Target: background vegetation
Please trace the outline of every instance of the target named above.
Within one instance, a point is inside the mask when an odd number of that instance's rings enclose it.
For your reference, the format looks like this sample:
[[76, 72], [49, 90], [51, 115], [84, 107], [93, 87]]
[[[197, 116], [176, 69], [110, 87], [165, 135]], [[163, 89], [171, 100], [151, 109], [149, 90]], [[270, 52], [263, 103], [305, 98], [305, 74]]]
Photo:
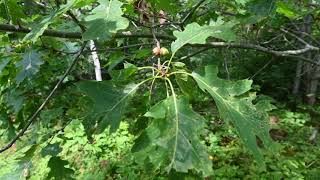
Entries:
[[202, 179], [320, 179], [320, 151], [318, 134], [320, 126], [319, 114], [320, 42], [320, 0], [238, 0], [232, 1], [216, 0], [22, 0], [0, 0], [0, 119], [0, 179]]

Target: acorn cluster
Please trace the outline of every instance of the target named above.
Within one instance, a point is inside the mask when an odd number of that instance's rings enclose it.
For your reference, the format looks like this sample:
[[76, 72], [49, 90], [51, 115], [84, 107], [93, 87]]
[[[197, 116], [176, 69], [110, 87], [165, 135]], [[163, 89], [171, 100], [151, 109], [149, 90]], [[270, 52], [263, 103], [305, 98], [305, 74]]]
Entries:
[[164, 56], [168, 54], [169, 54], [169, 52], [167, 48], [163, 47], [159, 48], [161, 47], [157, 47], [153, 48], [153, 54], [156, 56]]

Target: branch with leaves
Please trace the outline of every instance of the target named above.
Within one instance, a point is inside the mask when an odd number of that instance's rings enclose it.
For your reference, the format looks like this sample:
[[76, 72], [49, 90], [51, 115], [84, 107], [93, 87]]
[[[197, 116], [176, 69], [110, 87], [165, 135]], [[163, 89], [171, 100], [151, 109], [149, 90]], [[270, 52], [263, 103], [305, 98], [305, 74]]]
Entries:
[[31, 116], [27, 121], [26, 125], [22, 128], [20, 132], [6, 145], [0, 149], [0, 153], [1, 153], [7, 150], [15, 144], [18, 139], [24, 135], [24, 134], [36, 119], [39, 114], [47, 104], [57, 90], [69, 74], [80, 58], [80, 57], [86, 46], [87, 42], [84, 42], [76, 56], [75, 56], [73, 61], [71, 64], [60, 79], [43, 102], [39, 107]]
[[[303, 54], [312, 51], [319, 51], [319, 47], [317, 47], [307, 44], [304, 48], [300, 49], [292, 50], [279, 51], [275, 50], [269, 48], [254, 44], [244, 43], [222, 42], [209, 42], [205, 44], [189, 44], [188, 46], [196, 47], [217, 48], [233, 48], [246, 49], [250, 49], [270, 54], [281, 57], [288, 57]], [[68, 32], [49, 30], [45, 30], [43, 34], [44, 36], [48, 36], [62, 38], [81, 39], [82, 37], [81, 32]], [[154, 33], [147, 34], [149, 33], [139, 33], [124, 32], [120, 33], [116, 33], [113, 38], [147, 38], [154, 39]], [[29, 33], [31, 30], [27, 28], [18, 27], [11, 25], [4, 24], [0, 24], [0, 31], [12, 32]], [[164, 35], [159, 34], [156, 35], [157, 39], [169, 40], [175, 40], [175, 37]], [[318, 64], [315, 62], [309, 62], [311, 63]]]

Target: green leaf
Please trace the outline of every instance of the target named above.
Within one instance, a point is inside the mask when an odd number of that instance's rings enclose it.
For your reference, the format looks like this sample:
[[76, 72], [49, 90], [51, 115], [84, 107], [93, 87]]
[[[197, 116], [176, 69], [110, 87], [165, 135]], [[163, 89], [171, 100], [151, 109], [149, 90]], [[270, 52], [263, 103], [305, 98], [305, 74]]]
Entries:
[[51, 157], [48, 163], [48, 167], [51, 169], [48, 175], [48, 179], [53, 178], [57, 180], [62, 180], [67, 179], [67, 180], [71, 179], [75, 179], [71, 177], [74, 173], [74, 171], [72, 169], [64, 167], [69, 164], [68, 161], [63, 160], [59, 157], [53, 156], [55, 157]]
[[59, 144], [60, 143], [56, 143], [54, 144], [50, 144], [45, 147], [41, 150], [41, 155], [44, 156], [50, 155], [51, 156], [57, 156], [62, 150], [62, 149]]
[[[20, 180], [24, 178], [25, 171], [30, 165], [31, 167], [31, 163], [18, 163], [14, 164], [12, 169], [6, 173], [2, 175], [0, 175], [0, 179], [3, 180]], [[2, 168], [4, 168], [3, 166]]]
[[136, 73], [138, 69], [135, 65], [129, 63], [125, 63], [127, 64], [124, 64], [124, 69], [120, 70], [116, 70], [110, 71], [110, 76], [112, 77], [112, 81], [119, 82], [125, 82], [129, 80], [131, 80], [129, 79], [133, 77], [132, 76]]
[[236, 2], [237, 3], [243, 5], [244, 5], [252, 0], [235, 0]]
[[[13, 22], [15, 24], [19, 23], [24, 16], [23, 9], [19, 5], [16, 0], [2, 0], [4, 1], [0, 1], [0, 8], [3, 4], [3, 11], [4, 12], [0, 12], [0, 16], [2, 15], [4, 18], [8, 20]], [[1, 10], [2, 11], [2, 7]]]
[[58, 107], [60, 108], [47, 109], [42, 111], [40, 115], [41, 121], [46, 125], [48, 126], [46, 127], [50, 127], [52, 121], [53, 122], [57, 122], [57, 120], [61, 119], [62, 116], [63, 118], [63, 111], [65, 111], [61, 108], [63, 107]]
[[232, 123], [236, 128], [240, 136], [244, 143], [247, 147], [253, 154], [255, 158], [259, 163], [263, 163], [263, 158], [258, 146], [256, 142], [256, 137], [259, 137], [263, 142], [265, 146], [269, 148], [274, 147], [273, 142], [269, 135], [269, 131], [268, 116], [266, 110], [257, 108], [261, 105], [259, 102], [259, 106], [255, 106], [252, 102], [256, 95], [249, 95], [243, 94], [248, 92], [251, 88], [252, 80], [231, 81], [223, 80], [217, 77], [218, 69], [214, 66], [206, 66], [206, 67], [197, 72], [193, 72], [192, 75], [197, 82], [200, 88], [204, 91], [208, 92], [214, 99], [219, 111], [221, 118]]
[[94, 133], [100, 133], [104, 131], [110, 125], [110, 132], [114, 132], [118, 129], [122, 115], [126, 112], [126, 108], [128, 101], [130, 97], [141, 84], [135, 85], [128, 85], [124, 88], [118, 87], [109, 82], [84, 81], [77, 84], [80, 90], [85, 93], [89, 97], [90, 97], [93, 102], [93, 104], [89, 107], [90, 109], [85, 118], [83, 124], [85, 128], [87, 135], [91, 135]]
[[21, 164], [31, 166], [32, 164], [32, 160], [36, 154], [37, 148], [38, 150], [38, 145], [34, 144], [33, 145], [24, 147], [22, 150], [23, 154], [23, 156], [16, 159], [17, 161], [18, 159], [18, 164]]
[[247, 4], [247, 7], [250, 13], [249, 17], [247, 19], [248, 22], [246, 23], [256, 23], [263, 19], [264, 19], [269, 16], [272, 16], [274, 13], [276, 9], [276, 0], [271, 0], [267, 1], [263, 0], [254, 0], [249, 3], [251, 4]]
[[18, 113], [21, 109], [23, 105], [25, 99], [21, 92], [19, 90], [15, 89], [14, 89], [10, 91], [9, 91], [7, 95], [6, 96], [6, 101], [9, 106], [13, 107], [15, 113]]
[[176, 81], [179, 87], [182, 92], [189, 100], [193, 100], [199, 97], [198, 89], [194, 87], [197, 87], [196, 82], [189, 76], [185, 74], [177, 74], [176, 77]]
[[289, 18], [293, 18], [291, 19], [298, 17], [299, 15], [297, 11], [296, 13], [296, 10], [292, 7], [290, 7], [294, 5], [290, 3], [278, 2], [277, 3], [277, 7], [276, 12], [278, 12], [278, 13], [283, 15]]
[[32, 30], [24, 37], [23, 41], [30, 41], [35, 42], [38, 38], [38, 37], [42, 35], [43, 33], [48, 27], [56, 18], [70, 9], [71, 9], [76, 0], [71, 0], [65, 5], [63, 5], [57, 9], [50, 13], [50, 15], [46, 16], [39, 22], [35, 23], [33, 27], [31, 28]]
[[7, 58], [3, 58], [1, 62], [0, 63], [0, 76], [2, 72], [2, 71], [6, 66], [9, 62], [10, 60]]
[[86, 31], [83, 35], [83, 39], [86, 40], [91, 40], [95, 39], [100, 40], [109, 40], [112, 36], [112, 34], [116, 33], [118, 30], [122, 30], [127, 28], [129, 24], [129, 22], [126, 18], [122, 17], [123, 13], [121, 7], [124, 4], [117, 0], [99, 0], [100, 5], [97, 7], [92, 11], [92, 15], [90, 15], [84, 20], [88, 21], [85, 23], [88, 25], [88, 29]]
[[160, 10], [164, 10], [162, 11], [168, 12], [172, 14], [176, 13], [179, 9], [180, 8], [177, 8], [178, 5], [176, 0], [148, 0], [146, 1], [152, 3], [152, 4], [158, 11]]
[[81, 7], [87, 6], [95, 2], [97, 0], [77, 0], [74, 5], [73, 8], [78, 9], [79, 8], [83, 8]]
[[41, 59], [39, 54], [35, 51], [34, 50], [30, 50], [24, 54], [22, 61], [16, 63], [16, 67], [20, 69], [20, 71], [18, 75], [16, 76], [16, 80], [18, 84], [22, 82], [25, 78], [30, 78], [38, 72], [40, 67], [43, 63]]
[[199, 24], [195, 23], [188, 24], [183, 32], [175, 31], [173, 33], [176, 38], [177, 36], [177, 38], [171, 45], [171, 50], [173, 54], [186, 44], [205, 44], [208, 37], [214, 37], [227, 41], [234, 41], [236, 36], [234, 34], [231, 29], [232, 25], [232, 23], [226, 23], [216, 22], [211, 25], [207, 25], [201, 26]]
[[133, 149], [138, 162], [144, 162], [147, 157], [156, 168], [164, 166], [166, 171], [173, 169], [179, 172], [188, 172], [188, 170], [194, 170], [199, 173], [202, 172], [203, 176], [209, 176], [212, 172], [212, 164], [206, 151], [205, 146], [201, 143], [201, 139], [199, 137], [205, 126], [204, 118], [192, 110], [187, 100], [185, 99], [177, 99], [174, 97], [170, 97], [154, 106], [145, 116], [155, 118], [142, 135], [138, 139]]
[[107, 65], [108, 67], [108, 71], [110, 71], [114, 69], [118, 64], [124, 61], [125, 57], [123, 53], [124, 52], [117, 52], [115, 53], [114, 53], [109, 57]]

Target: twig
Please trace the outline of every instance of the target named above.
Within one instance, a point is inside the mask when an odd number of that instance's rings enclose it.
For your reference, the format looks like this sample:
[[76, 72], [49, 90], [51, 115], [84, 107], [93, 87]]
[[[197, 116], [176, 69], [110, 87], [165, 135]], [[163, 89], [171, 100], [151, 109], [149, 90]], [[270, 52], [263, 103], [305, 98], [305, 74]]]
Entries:
[[196, 47], [202, 47], [221, 48], [226, 48], [224, 47], [231, 48], [251, 49], [252, 49], [270, 54], [281, 57], [288, 57], [294, 55], [298, 55], [311, 51], [318, 51], [320, 50], [318, 47], [310, 46], [306, 46], [305, 48], [293, 50], [289, 50], [281, 51], [273, 50], [269, 48], [258, 45], [252, 44], [242, 43], [238, 43], [218, 42], [210, 42], [206, 44], [194, 44], [191, 46]]
[[314, 37], [309, 34], [305, 32], [293, 30], [290, 31], [301, 34], [302, 36], [306, 36], [311, 39], [311, 40], [319, 46], [320, 46], [320, 42], [318, 42], [318, 40], [314, 38]]
[[227, 80], [230, 80], [230, 73], [228, 67], [227, 54], [227, 52], [225, 52], [224, 60], [224, 64], [222, 65], [224, 65], [227, 76]]
[[198, 2], [189, 12], [184, 18], [181, 22], [182, 25], [184, 25], [187, 21], [194, 13], [199, 6], [207, 0], [202, 0]]
[[280, 29], [281, 31], [292, 36], [302, 43], [306, 45], [307, 46], [313, 46], [311, 45], [305, 41], [301, 38], [294, 34], [284, 29]]
[[271, 57], [273, 58], [270, 60], [262, 67], [254, 74], [248, 79], [252, 79], [266, 68], [271, 64], [271, 61], [272, 63], [275, 59], [275, 57]]
[[53, 139], [60, 131], [64, 131], [67, 126], [73, 121], [71, 120], [67, 122], [63, 127], [52, 132], [47, 134], [48, 135], [45, 135], [50, 137], [47, 139], [51, 139], [47, 142], [47, 145], [49, 145]]
[[[206, 44], [189, 44], [189, 46], [196, 47], [222, 48], [234, 48], [247, 49], [251, 49], [281, 57], [289, 57], [291, 56], [303, 54], [307, 52], [314, 51], [319, 51], [320, 49], [318, 47], [312, 46], [306, 46], [305, 48], [293, 50], [278, 51], [269, 48], [254, 44], [244, 43], [239, 43], [219, 42], [210, 42]], [[43, 35], [48, 36], [64, 38], [70, 38], [81, 39], [82, 37], [80, 32], [66, 32], [49, 30], [45, 30], [43, 34]], [[126, 38], [130, 37], [137, 38], [153, 38], [152, 34], [139, 33], [123, 32], [122, 33], [118, 33], [114, 35], [114, 38]], [[27, 28], [18, 27], [11, 25], [4, 24], [0, 24], [0, 31], [15, 32], [29, 33], [31, 30]], [[159, 39], [172, 40], [172, 41], [176, 39], [176, 38], [172, 36], [162, 35], [157, 35], [158, 40]], [[319, 65], [320, 64], [313, 62], [309, 62], [311, 63]]]
[[84, 32], [86, 29], [86, 27], [80, 23], [80, 22], [74, 14], [73, 14], [69, 9], [66, 13], [70, 16], [75, 23], [79, 26], [82, 32]]
[[[45, 30], [43, 34], [41, 35], [46, 36], [62, 38], [77, 39], [82, 39], [82, 34], [79, 32], [70, 32], [51, 30]], [[22, 27], [6, 24], [0, 24], [0, 31], [13, 32], [24, 33], [28, 33], [32, 30], [29, 28]], [[144, 33], [139, 33], [123, 32], [119, 32], [121, 33], [117, 33], [112, 37], [117, 38], [125, 38], [129, 37], [142, 38], [153, 38], [153, 35], [149, 33], [150, 34]], [[175, 38], [174, 37], [160, 34], [156, 36], [158, 37], [156, 38], [167, 40], [175, 40]]]
[[198, 51], [197, 51], [192, 54], [185, 56], [181, 57], [178, 61], [182, 61], [190, 58], [201, 53], [210, 49], [212, 48], [207, 47], [202, 49]]
[[[154, 42], [155, 40], [156, 47], [160, 48], [161, 46], [160, 42], [157, 38], [155, 34], [156, 34], [156, 27], [154, 27], [155, 21], [155, 17], [153, 17], [151, 23], [152, 21], [152, 26], [150, 27], [151, 31], [151, 32], [153, 36]], [[154, 13], [155, 15], [155, 12]]]
[[320, 8], [320, 4], [313, 3], [309, 3], [308, 6], [316, 8]]
[[[107, 52], [112, 51], [116, 51], [125, 49], [138, 47], [145, 46], [151, 46], [155, 44], [153, 43], [138, 43], [140, 44], [135, 44], [122, 46], [118, 47], [110, 48], [99, 49], [89, 50], [83, 51], [86, 52], [90, 52], [94, 51], [103, 52], [103, 51]], [[168, 44], [171, 42], [166, 41], [164, 42], [161, 43], [163, 44]]]
[[306, 62], [316, 65], [316, 66], [320, 66], [320, 63], [308, 58], [301, 56], [297, 56], [289, 55], [286, 57], [298, 59], [303, 61]]
[[38, 115], [42, 110], [48, 102], [55, 92], [59, 87], [71, 71], [77, 62], [86, 46], [87, 42], [84, 42], [84, 43], [78, 53], [74, 59], [72, 63], [65, 72], [62, 77], [57, 83], [46, 98], [43, 102], [39, 107], [29, 119], [26, 124], [20, 132], [6, 145], [0, 149], [0, 153], [1, 153], [7, 150], [21, 137], [22, 137], [27, 130], [30, 126], [35, 120]]

